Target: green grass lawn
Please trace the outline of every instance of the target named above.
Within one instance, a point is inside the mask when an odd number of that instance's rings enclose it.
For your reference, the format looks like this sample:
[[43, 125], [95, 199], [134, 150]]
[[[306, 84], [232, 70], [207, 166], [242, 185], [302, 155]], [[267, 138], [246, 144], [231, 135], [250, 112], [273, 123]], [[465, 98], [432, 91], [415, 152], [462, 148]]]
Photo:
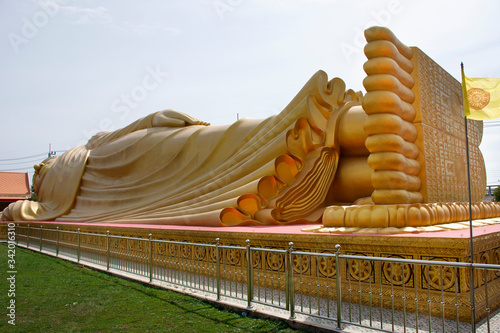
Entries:
[[201, 300], [171, 291], [154, 288], [89, 269], [73, 263], [20, 248], [16, 248], [16, 282], [15, 287], [16, 315], [15, 326], [8, 324], [7, 307], [11, 298], [8, 295], [9, 284], [7, 280], [9, 273], [7, 251], [7, 244], [0, 245], [0, 303], [1, 312], [0, 332], [183, 332], [293, 332], [283, 322], [244, 317], [236, 313], [220, 310]]

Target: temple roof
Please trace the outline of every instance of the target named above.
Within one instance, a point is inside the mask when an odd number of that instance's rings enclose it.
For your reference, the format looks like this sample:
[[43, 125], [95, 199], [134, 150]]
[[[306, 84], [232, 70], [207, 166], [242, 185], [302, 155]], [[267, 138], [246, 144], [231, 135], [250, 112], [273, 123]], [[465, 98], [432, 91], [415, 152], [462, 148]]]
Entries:
[[26, 196], [30, 196], [30, 187], [28, 173], [18, 172], [0, 172], [0, 201], [26, 199]]

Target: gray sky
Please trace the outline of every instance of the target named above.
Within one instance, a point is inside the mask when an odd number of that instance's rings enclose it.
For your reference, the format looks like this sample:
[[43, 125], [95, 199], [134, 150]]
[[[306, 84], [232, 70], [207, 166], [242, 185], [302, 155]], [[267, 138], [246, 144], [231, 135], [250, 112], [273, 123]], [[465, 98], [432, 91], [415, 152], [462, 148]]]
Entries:
[[[85, 142], [98, 131], [118, 129], [137, 119], [155, 111], [169, 108], [188, 113], [213, 124], [227, 124], [244, 117], [263, 118], [280, 112], [316, 70], [323, 69], [331, 77], [341, 77], [351, 89], [365, 91], [362, 85], [364, 57], [360, 37], [364, 28], [374, 25], [388, 26], [407, 45], [419, 47], [452, 75], [460, 81], [460, 61], [465, 63], [467, 75], [471, 77], [500, 77], [500, 1], [408, 1], [404, 0], [360, 1], [238, 0], [140, 1], [0, 0], [0, 70], [2, 74], [0, 97], [2, 112], [0, 138], [0, 171], [28, 171], [47, 154], [50, 143], [53, 150], [63, 151]], [[486, 163], [489, 184], [498, 184], [500, 179], [500, 155], [497, 147], [500, 140], [500, 126], [492, 126], [495, 122], [486, 125], [481, 147]]]

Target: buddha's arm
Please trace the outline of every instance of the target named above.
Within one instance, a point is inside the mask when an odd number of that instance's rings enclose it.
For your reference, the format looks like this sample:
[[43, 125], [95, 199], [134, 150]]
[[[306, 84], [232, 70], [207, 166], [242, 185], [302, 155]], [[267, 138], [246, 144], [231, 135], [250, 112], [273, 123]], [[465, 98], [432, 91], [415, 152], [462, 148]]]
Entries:
[[164, 110], [162, 111], [158, 111], [138, 120], [123, 128], [112, 132], [101, 132], [92, 137], [86, 145], [87, 149], [93, 149], [103, 145], [104, 144], [117, 140], [127, 134], [140, 130], [155, 127], [181, 127], [191, 125], [201, 125], [208, 126], [209, 124], [187, 114], [172, 110]]
[[172, 110], [164, 110], [156, 113], [153, 118], [152, 123], [153, 127], [181, 127], [191, 125], [201, 125], [208, 126], [209, 124], [187, 114]]

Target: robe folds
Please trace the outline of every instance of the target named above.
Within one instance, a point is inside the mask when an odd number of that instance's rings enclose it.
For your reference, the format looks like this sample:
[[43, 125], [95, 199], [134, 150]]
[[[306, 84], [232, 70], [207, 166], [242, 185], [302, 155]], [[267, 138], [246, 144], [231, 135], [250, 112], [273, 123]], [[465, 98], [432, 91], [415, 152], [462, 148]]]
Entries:
[[359, 95], [350, 90], [346, 91], [344, 82], [337, 77], [329, 82], [325, 73], [320, 70], [310, 79], [299, 93], [281, 113], [263, 120], [242, 119], [230, 125], [192, 125], [180, 127], [153, 127], [154, 113], [114, 132], [102, 132], [93, 137], [86, 145], [73, 148], [54, 161], [47, 172], [40, 187], [38, 202], [24, 201], [9, 206], [3, 214], [3, 219], [20, 220], [52, 220], [68, 222], [101, 222], [219, 226], [318, 222], [325, 208], [325, 200], [331, 187], [339, 160], [338, 133], [339, 119], [348, 108], [359, 103]]

